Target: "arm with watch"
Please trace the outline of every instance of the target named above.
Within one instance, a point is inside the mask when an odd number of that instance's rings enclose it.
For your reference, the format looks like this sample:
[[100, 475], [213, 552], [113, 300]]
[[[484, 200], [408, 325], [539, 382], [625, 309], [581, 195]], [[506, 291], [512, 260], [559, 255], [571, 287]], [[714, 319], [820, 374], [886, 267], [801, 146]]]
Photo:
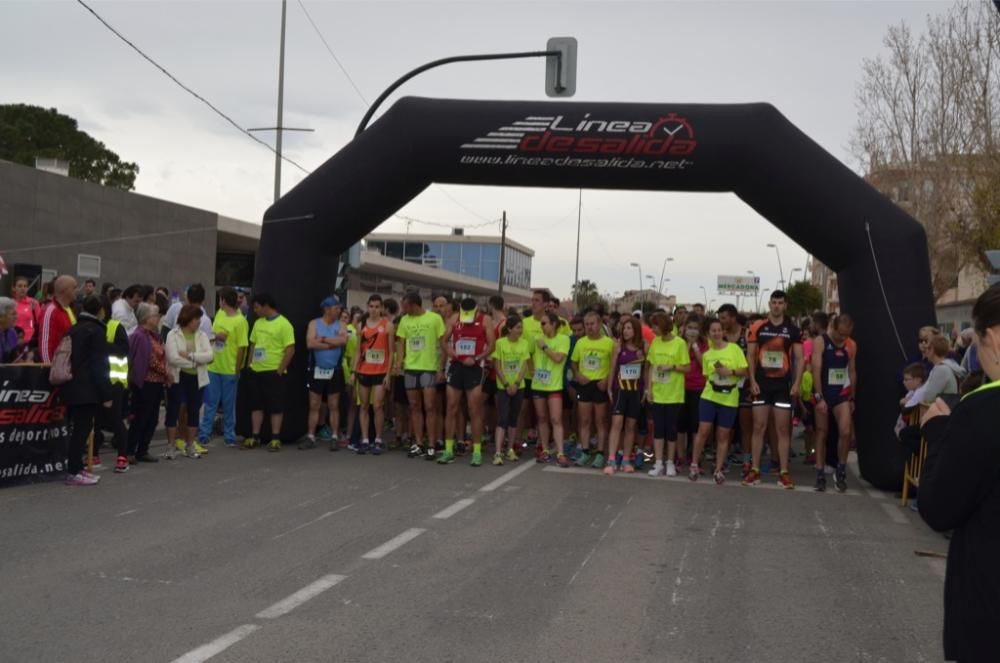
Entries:
[[564, 361], [566, 357], [566, 352], [558, 352], [552, 349], [547, 343], [545, 338], [539, 337], [536, 341], [538, 346], [550, 360], [556, 363], [560, 363]]

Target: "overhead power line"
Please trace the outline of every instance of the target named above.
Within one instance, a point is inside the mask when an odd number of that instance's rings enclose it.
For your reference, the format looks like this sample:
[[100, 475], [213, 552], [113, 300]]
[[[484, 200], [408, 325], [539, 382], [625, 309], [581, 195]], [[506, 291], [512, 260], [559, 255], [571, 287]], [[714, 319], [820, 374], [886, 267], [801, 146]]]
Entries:
[[302, 0], [298, 0], [298, 4], [316, 33], [328, 52], [351, 85], [359, 97], [366, 106], [370, 106], [370, 102], [366, 98], [347, 70], [335, 54], [303, 3]]
[[[112, 26], [83, 0], [76, 0], [82, 6], [110, 31], [176, 84], [191, 95], [204, 104], [240, 132], [255, 142], [265, 147], [273, 153], [278, 154], [275, 149], [249, 132], [230, 117], [202, 96], [180, 81], [165, 68], [154, 60]], [[309, 175], [310, 171], [294, 161], [282, 155], [283, 160], [305, 173]]]
[[394, 217], [408, 222], [450, 229], [474, 229], [499, 224], [502, 219], [496, 219], [476, 224], [467, 224], [451, 225], [437, 222], [427, 221], [404, 215], [394, 214]]

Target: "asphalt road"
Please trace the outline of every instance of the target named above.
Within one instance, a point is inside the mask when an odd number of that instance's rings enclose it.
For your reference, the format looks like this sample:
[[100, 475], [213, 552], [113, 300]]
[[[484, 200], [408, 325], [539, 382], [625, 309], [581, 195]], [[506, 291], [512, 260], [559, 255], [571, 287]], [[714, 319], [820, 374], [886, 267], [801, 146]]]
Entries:
[[[141, 465], [121, 476], [106, 470], [100, 486], [69, 488], [55, 482], [18, 485], [0, 490], [0, 588], [0, 661], [195, 661], [241, 662], [307, 661], [613, 661], [878, 661], [940, 661], [944, 561], [917, 557], [914, 549], [946, 551], [946, 542], [891, 496], [867, 488], [852, 475], [848, 494], [779, 491], [774, 485], [742, 488], [734, 474], [726, 485], [637, 475], [606, 478], [591, 470], [565, 470], [522, 462], [496, 467], [440, 466], [394, 452], [378, 457], [287, 448], [278, 454], [215, 448], [205, 458]], [[796, 477], [804, 486], [812, 472], [796, 461]]]

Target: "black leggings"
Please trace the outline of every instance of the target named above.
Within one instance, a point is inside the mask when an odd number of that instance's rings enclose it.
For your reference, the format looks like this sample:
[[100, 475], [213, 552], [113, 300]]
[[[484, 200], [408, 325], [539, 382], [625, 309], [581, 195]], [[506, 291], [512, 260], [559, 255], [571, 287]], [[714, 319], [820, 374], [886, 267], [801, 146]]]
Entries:
[[496, 402], [498, 414], [497, 426], [502, 429], [507, 428], [516, 428], [524, 397], [525, 389], [519, 389], [514, 396], [509, 395], [507, 391], [498, 387], [496, 394]]
[[179, 382], [169, 387], [167, 391], [167, 402], [165, 420], [165, 426], [169, 428], [175, 428], [178, 423], [179, 414], [182, 404], [187, 403], [187, 419], [188, 426], [198, 428], [200, 424], [200, 418], [199, 414], [202, 403], [202, 396], [203, 390], [199, 388], [197, 375], [181, 372]]
[[139, 457], [148, 454], [149, 447], [159, 419], [159, 410], [163, 395], [163, 384], [146, 381], [141, 388], [132, 388], [132, 402], [135, 418], [129, 430], [128, 439], [128, 449], [130, 454]]
[[70, 417], [72, 425], [72, 430], [68, 448], [68, 471], [72, 476], [80, 473], [84, 467], [83, 456], [86, 450], [87, 440], [94, 427], [95, 420], [102, 406], [94, 404], [70, 406]]

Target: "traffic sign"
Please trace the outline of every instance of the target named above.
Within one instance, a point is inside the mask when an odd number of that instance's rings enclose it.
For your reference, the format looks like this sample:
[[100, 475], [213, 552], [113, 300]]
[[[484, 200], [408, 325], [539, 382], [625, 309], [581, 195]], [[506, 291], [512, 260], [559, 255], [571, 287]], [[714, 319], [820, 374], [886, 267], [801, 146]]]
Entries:
[[557, 37], [548, 39], [546, 51], [560, 51], [560, 57], [550, 56], [546, 57], [545, 91], [548, 97], [571, 97], [575, 94], [576, 82], [577, 40], [573, 37]]

